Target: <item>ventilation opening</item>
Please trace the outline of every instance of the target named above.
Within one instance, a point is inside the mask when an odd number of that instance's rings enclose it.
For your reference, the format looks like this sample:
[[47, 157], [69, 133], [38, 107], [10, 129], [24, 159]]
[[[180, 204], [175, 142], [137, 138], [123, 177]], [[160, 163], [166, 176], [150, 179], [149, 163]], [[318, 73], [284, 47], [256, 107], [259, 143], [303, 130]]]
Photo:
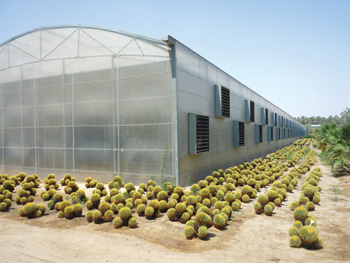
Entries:
[[266, 121], [265, 119], [265, 124], [268, 125], [268, 109], [265, 109], [265, 115]]
[[278, 132], [279, 140], [281, 139], [281, 135], [280, 128], [278, 128]]
[[259, 125], [259, 143], [262, 143], [263, 141], [263, 136], [262, 127], [263, 129], [262, 125]]
[[244, 122], [239, 122], [239, 146], [244, 146], [245, 144], [245, 129]]
[[209, 151], [209, 117], [207, 116], [203, 116], [197, 115], [196, 118], [196, 152], [198, 153], [205, 152]]
[[275, 113], [275, 126], [277, 126], [277, 113]]
[[221, 88], [221, 96], [222, 112], [222, 116], [225, 117], [229, 118], [230, 116], [230, 93], [229, 89], [222, 87]]
[[270, 127], [271, 131], [271, 141], [273, 141], [273, 127]]
[[255, 103], [252, 101], [250, 101], [250, 122], [255, 122]]

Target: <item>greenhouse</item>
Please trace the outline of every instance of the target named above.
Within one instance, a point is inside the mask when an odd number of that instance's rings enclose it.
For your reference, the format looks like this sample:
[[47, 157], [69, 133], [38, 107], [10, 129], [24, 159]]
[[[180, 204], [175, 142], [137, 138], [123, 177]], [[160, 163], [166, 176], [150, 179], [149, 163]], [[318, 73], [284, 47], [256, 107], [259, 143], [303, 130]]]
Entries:
[[109, 182], [114, 174], [123, 174], [125, 181], [131, 181], [137, 184], [153, 177], [157, 180], [163, 175], [167, 181], [182, 185], [189, 179], [195, 181], [206, 176], [219, 168], [232, 166], [271, 153], [291, 143], [306, 134], [306, 128], [294, 118], [172, 37], [167, 36], [159, 40], [120, 31], [90, 26], [71, 25], [37, 28], [14, 37], [0, 45], [1, 131], [0, 167], [2, 173], [15, 174], [23, 171], [28, 174], [38, 174], [41, 179], [52, 173], [60, 177], [68, 172], [81, 181], [88, 175], [102, 182]]

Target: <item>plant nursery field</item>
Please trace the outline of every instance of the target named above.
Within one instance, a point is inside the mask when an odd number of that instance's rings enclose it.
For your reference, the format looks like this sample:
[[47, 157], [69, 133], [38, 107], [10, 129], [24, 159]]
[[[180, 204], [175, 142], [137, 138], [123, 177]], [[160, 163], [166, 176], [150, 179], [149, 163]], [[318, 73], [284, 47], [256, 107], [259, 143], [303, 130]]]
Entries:
[[[84, 205], [83, 215], [71, 219], [59, 218], [56, 210], [47, 209], [41, 217], [34, 218], [18, 215], [18, 210], [23, 206], [12, 201], [12, 206], [7, 210], [0, 213], [0, 262], [192, 262], [338, 262], [350, 262], [350, 176], [333, 177], [330, 167], [323, 166], [315, 154], [315, 163], [311, 166], [310, 171], [300, 175], [299, 182], [284, 201], [274, 209], [270, 217], [264, 213], [256, 213], [254, 207], [260, 194], [266, 194], [272, 184], [258, 190], [255, 198], [251, 198], [248, 202], [242, 202], [239, 210], [232, 213], [223, 229], [219, 229], [213, 226], [209, 228], [207, 236], [202, 239], [198, 238], [187, 239], [184, 234], [185, 225], [179, 221], [170, 221], [166, 212], [162, 212], [156, 217], [148, 219], [144, 216], [139, 216], [133, 208], [132, 213], [137, 220], [137, 227], [131, 228], [124, 226], [116, 228], [111, 221], [100, 223], [88, 222], [85, 216], [88, 210]], [[321, 200], [309, 214], [316, 218], [319, 236], [323, 242], [322, 247], [317, 249], [312, 247], [291, 248], [289, 231], [295, 221], [290, 205], [293, 201], [298, 201], [302, 192], [302, 183], [315, 168], [319, 168], [322, 175], [317, 184], [323, 188], [320, 192]], [[48, 207], [48, 203], [41, 198], [40, 192], [45, 190], [42, 182], [36, 192], [34, 203]], [[78, 187], [84, 190], [87, 196], [91, 196], [94, 188], [85, 188], [85, 182], [77, 182]], [[66, 198], [63, 185], [56, 190]], [[242, 189], [243, 185], [237, 185], [234, 192]], [[13, 193], [14, 198], [18, 190], [17, 186]], [[296, 165], [297, 168], [303, 160], [302, 158]], [[292, 167], [283, 173], [288, 174]], [[190, 190], [190, 186], [183, 190]]]

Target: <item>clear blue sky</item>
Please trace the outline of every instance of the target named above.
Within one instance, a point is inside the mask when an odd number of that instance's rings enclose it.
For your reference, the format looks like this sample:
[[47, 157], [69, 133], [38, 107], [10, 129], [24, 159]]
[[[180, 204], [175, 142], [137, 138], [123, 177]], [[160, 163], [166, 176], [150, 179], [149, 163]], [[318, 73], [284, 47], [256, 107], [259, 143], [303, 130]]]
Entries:
[[166, 35], [171, 35], [238, 80], [293, 116], [318, 116], [325, 117], [337, 115], [350, 105], [350, 1], [296, 0], [273, 1], [251, 0], [247, 1], [193, 0], [156, 1], [152, 0], [137, 1], [71, 0], [47, 1], [29, 0], [24, 1], [10, 0], [0, 0], [0, 44], [16, 35], [37, 27], [66, 24], [80, 24], [100, 26], [129, 32], [159, 39]]

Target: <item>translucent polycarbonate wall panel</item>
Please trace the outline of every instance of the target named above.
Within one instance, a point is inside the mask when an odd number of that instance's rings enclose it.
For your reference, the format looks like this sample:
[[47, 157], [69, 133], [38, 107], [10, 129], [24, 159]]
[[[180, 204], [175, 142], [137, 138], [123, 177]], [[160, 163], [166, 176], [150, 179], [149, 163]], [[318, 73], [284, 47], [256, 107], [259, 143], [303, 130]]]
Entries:
[[29, 173], [37, 173], [42, 179], [49, 173], [55, 173], [58, 179], [66, 173], [72, 173], [78, 180], [82, 180], [88, 175], [99, 181], [109, 182], [112, 174], [119, 172], [121, 162], [124, 162], [124, 179], [138, 183], [145, 182], [154, 174], [159, 181], [160, 169], [165, 148], [169, 146], [169, 152], [165, 161], [166, 167], [163, 175], [171, 181], [174, 176], [173, 101], [172, 80], [168, 47], [162, 42], [106, 30], [72, 26], [74, 27], [51, 28], [33, 31], [6, 43], [0, 47], [1, 127], [1, 167], [3, 172], [16, 173], [23, 171]]
[[163, 175], [169, 181], [173, 181], [174, 176], [173, 151], [173, 103], [170, 62], [169, 58], [161, 57], [135, 57], [121, 56], [114, 59], [116, 69], [114, 74], [118, 76], [117, 82], [118, 84], [118, 92], [114, 94], [119, 100], [115, 117], [115, 122], [119, 124], [117, 131], [117, 135], [119, 139], [119, 163], [124, 163], [125, 176], [131, 180], [139, 182], [154, 175], [157, 180], [159, 180], [160, 170], [163, 155], [167, 146], [169, 147], [169, 151], [166, 161], [166, 168]]
[[[176, 52], [177, 99], [178, 103], [178, 131], [179, 165], [180, 184], [184, 184], [190, 174], [192, 182], [202, 179], [207, 175], [220, 168], [224, 169], [230, 166], [236, 165], [244, 161], [248, 161], [258, 157], [263, 156], [287, 145], [296, 139], [288, 139], [281, 141], [275, 140], [267, 143], [267, 126], [263, 126], [263, 143], [255, 144], [254, 138], [254, 130], [255, 124], [261, 125], [262, 118], [260, 108], [266, 108], [270, 112], [275, 112], [288, 118], [293, 119], [289, 115], [212, 64], [207, 61], [185, 46], [178, 42], [175, 43]], [[209, 152], [191, 155], [189, 155], [188, 142], [188, 113], [209, 116]], [[239, 147], [233, 147], [233, 128], [232, 121], [238, 121], [245, 122], [245, 100], [253, 101], [255, 106], [255, 122], [249, 122], [245, 123], [245, 146]], [[230, 90], [230, 118], [215, 118], [214, 89], [215, 85], [221, 85]]]

